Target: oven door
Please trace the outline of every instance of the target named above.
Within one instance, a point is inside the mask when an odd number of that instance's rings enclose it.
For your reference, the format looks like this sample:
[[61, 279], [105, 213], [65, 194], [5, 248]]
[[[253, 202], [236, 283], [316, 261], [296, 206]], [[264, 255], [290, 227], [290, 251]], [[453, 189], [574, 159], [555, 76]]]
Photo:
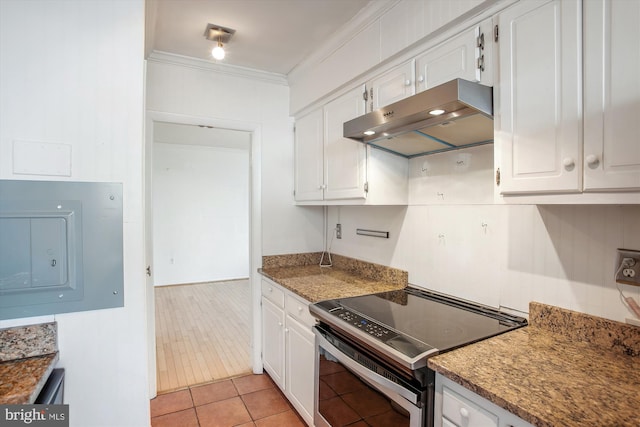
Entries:
[[426, 392], [408, 383], [392, 368], [365, 355], [354, 346], [334, 334], [322, 324], [314, 327], [316, 338], [315, 382], [315, 407], [314, 422], [316, 427], [338, 427], [350, 425], [367, 425], [391, 427], [423, 427], [425, 420], [425, 406]]

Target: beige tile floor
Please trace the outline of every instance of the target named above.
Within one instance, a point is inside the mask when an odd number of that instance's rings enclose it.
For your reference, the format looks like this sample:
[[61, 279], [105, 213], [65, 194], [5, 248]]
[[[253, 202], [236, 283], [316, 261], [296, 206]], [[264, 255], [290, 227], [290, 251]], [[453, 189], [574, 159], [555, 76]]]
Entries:
[[305, 427], [305, 423], [289, 403], [267, 374], [261, 375], [248, 375], [192, 387], [169, 393], [159, 395], [150, 402], [152, 427], [230, 427], [234, 426], [275, 427]]

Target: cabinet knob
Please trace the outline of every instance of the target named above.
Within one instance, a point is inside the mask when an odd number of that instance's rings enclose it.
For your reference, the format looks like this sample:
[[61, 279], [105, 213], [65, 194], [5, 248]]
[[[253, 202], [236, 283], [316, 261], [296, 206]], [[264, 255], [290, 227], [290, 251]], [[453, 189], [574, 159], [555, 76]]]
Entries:
[[575, 160], [572, 158], [566, 157], [568, 158], [563, 159], [563, 164], [566, 170], [571, 169], [575, 166]]
[[405, 86], [410, 86], [411, 84], [411, 80], [407, 79], [406, 81], [405, 79]]
[[270, 293], [273, 291], [273, 288], [269, 287], [268, 290]]
[[303, 309], [302, 307], [298, 307], [298, 310], [301, 314]]
[[278, 322], [278, 326], [282, 327], [283, 325], [283, 323], [282, 322]]
[[593, 154], [589, 154], [586, 158], [586, 161], [589, 166], [595, 166], [599, 163], [599, 159], [597, 155]]
[[423, 81], [424, 83], [424, 76], [422, 75], [421, 74], [418, 78], [418, 82], [422, 83]]
[[467, 409], [463, 407], [461, 408], [460, 409], [460, 413], [461, 417], [466, 418], [470, 417], [469, 416], [469, 413]]

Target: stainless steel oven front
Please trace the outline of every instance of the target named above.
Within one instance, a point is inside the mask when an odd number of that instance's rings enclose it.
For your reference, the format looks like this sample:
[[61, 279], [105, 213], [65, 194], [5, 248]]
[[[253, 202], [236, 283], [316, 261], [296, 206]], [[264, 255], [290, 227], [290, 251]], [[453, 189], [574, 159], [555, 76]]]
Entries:
[[431, 425], [433, 401], [434, 372], [423, 367], [418, 379], [390, 365], [350, 339], [346, 339], [338, 332], [321, 322], [313, 328], [316, 338], [315, 391], [315, 407], [314, 422], [317, 427], [338, 427], [350, 425], [358, 426], [421, 427]]

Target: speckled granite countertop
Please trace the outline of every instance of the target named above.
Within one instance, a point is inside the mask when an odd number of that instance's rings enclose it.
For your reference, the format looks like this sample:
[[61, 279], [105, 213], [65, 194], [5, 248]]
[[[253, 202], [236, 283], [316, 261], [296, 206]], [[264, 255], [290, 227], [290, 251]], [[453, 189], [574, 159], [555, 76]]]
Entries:
[[300, 254], [269, 256], [263, 257], [263, 268], [259, 271], [263, 275], [312, 303], [328, 299], [341, 298], [401, 289], [407, 286], [408, 273], [404, 271], [371, 263], [361, 261], [338, 255], [332, 255], [333, 267], [319, 267], [321, 253], [311, 253], [309, 254]]
[[56, 353], [2, 362], [0, 364], [0, 404], [26, 404], [33, 403], [42, 389], [58, 360], [58, 353]]
[[427, 366], [534, 425], [539, 426], [640, 426], [639, 406], [640, 402], [640, 328], [539, 303], [530, 303], [530, 326], [500, 335], [429, 359]]
[[41, 390], [58, 360], [57, 343], [57, 326], [55, 322], [43, 324], [0, 329], [0, 404], [24, 404], [33, 403]]

